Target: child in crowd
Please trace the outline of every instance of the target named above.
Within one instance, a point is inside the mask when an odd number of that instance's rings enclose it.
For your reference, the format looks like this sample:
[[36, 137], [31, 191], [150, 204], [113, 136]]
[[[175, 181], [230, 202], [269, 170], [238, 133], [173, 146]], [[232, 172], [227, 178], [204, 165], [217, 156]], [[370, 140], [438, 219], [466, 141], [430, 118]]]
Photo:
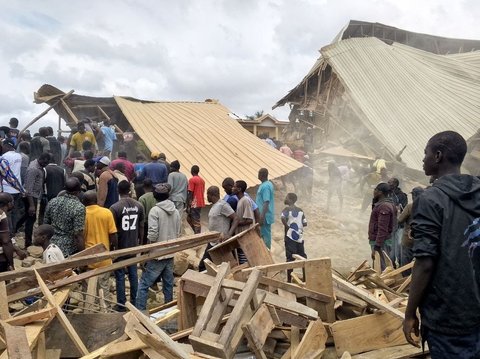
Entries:
[[[294, 193], [288, 193], [284, 202], [286, 206], [281, 215], [281, 220], [285, 229], [285, 243], [286, 261], [294, 261], [293, 255], [296, 254], [301, 256], [307, 258], [304, 247], [303, 234], [303, 230], [307, 223], [303, 210], [295, 205], [298, 196]], [[291, 276], [292, 270], [287, 270], [287, 276], [288, 282], [291, 282]]]
[[42, 224], [37, 227], [34, 232], [33, 244], [37, 246], [41, 246], [44, 250], [43, 255], [43, 263], [48, 264], [55, 263], [63, 261], [65, 259], [63, 254], [60, 248], [56, 245], [50, 242], [50, 240], [54, 234], [54, 227], [48, 224]]

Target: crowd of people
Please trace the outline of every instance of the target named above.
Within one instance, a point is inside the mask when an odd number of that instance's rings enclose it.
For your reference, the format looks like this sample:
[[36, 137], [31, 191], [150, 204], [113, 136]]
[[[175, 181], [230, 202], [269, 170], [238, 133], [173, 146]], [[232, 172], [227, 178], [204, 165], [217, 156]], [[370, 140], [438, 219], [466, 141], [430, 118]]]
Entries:
[[[45, 263], [58, 262], [89, 247], [102, 244], [109, 250], [121, 249], [178, 238], [184, 233], [183, 218], [196, 234], [202, 231], [202, 212], [205, 207], [205, 185], [199, 165], [192, 165], [189, 178], [182, 173], [179, 161], [167, 162], [165, 154], [151, 151], [149, 163], [143, 161], [131, 162], [126, 149], [114, 155], [115, 129], [107, 123], [92, 129], [82, 122], [68, 140], [61, 137], [54, 138], [52, 128], [42, 128], [32, 137], [18, 131], [18, 120], [11, 118], [9, 127], [0, 127], [3, 136], [0, 169], [2, 190], [0, 194], [0, 271], [14, 270], [14, 254], [21, 258], [26, 254], [16, 241], [17, 233], [24, 231], [25, 248], [33, 244], [41, 246]], [[413, 188], [411, 202], [400, 188], [398, 179], [386, 177], [386, 162], [378, 157], [362, 182], [374, 188], [368, 235], [373, 257], [380, 255], [382, 270], [386, 265], [386, 254], [395, 266], [402, 266], [414, 259], [408, 304], [405, 314], [404, 333], [410, 343], [417, 345], [411, 334], [421, 332], [434, 358], [476, 358], [480, 356], [480, 261], [478, 249], [480, 238], [480, 178], [461, 174], [460, 168], [467, 150], [466, 141], [457, 132], [447, 131], [435, 135], [426, 144], [424, 161], [424, 173], [432, 179], [428, 188]], [[246, 192], [248, 185], [243, 179], [225, 178], [220, 187], [211, 185], [206, 191], [207, 200], [211, 205], [208, 215], [208, 229], [220, 232], [222, 241], [257, 224], [265, 245], [270, 249], [272, 237], [271, 225], [275, 222], [275, 191], [266, 167], [258, 170], [259, 186], [254, 200]], [[114, 271], [119, 311], [126, 302], [125, 275], [130, 283], [130, 301], [142, 310], [146, 310], [149, 287], [161, 279], [165, 302], [173, 300], [173, 257], [147, 261], [139, 280], [136, 265]], [[308, 223], [303, 210], [296, 206], [297, 194], [287, 193], [281, 215], [284, 233], [286, 259], [293, 260], [294, 253], [306, 258], [302, 232]], [[331, 163], [328, 170], [330, 180], [329, 191], [339, 194], [340, 207], [343, 199], [334, 179], [343, 178], [345, 170]], [[99, 284], [103, 291], [109, 290], [109, 273], [99, 277]], [[215, 242], [208, 245], [198, 269], [205, 269], [204, 261]], [[248, 260], [240, 249], [235, 253], [240, 264]], [[90, 265], [95, 268], [111, 265], [110, 259]], [[278, 149], [288, 156], [295, 156], [285, 144]], [[421, 329], [416, 309], [420, 309]], [[309, 160], [303, 153], [302, 161]]]
[[[257, 224], [267, 248], [271, 246], [271, 226], [274, 221], [274, 186], [268, 179], [268, 169], [259, 169], [258, 177], [261, 182], [255, 200], [246, 193], [247, 185], [246, 181], [227, 178], [221, 183], [225, 194], [221, 196], [219, 187], [213, 186], [206, 189], [198, 164], [190, 168], [190, 179], [180, 171], [181, 166], [178, 160], [167, 162], [165, 154], [151, 151], [149, 163], [140, 159], [136, 164], [130, 161], [126, 151], [120, 150], [112, 160], [116, 135], [113, 127], [103, 124], [94, 131], [81, 121], [66, 143], [67, 147], [62, 151], [63, 142], [58, 138], [50, 139], [51, 128], [42, 128], [31, 138], [17, 131], [9, 130], [4, 132], [1, 161], [2, 191], [0, 195], [0, 225], [3, 229], [0, 259], [0, 271], [14, 270], [14, 252], [21, 258], [25, 257], [25, 249], [32, 245], [42, 246], [44, 263], [58, 262], [85, 249], [102, 243], [108, 251], [174, 239], [184, 234], [184, 219], [195, 234], [202, 232], [202, 210], [206, 207], [205, 194], [212, 206], [208, 214], [208, 229], [220, 232], [222, 241]], [[138, 279], [137, 264], [114, 271], [118, 309], [122, 311], [126, 302], [125, 275], [130, 283], [130, 301], [142, 310], [146, 310], [148, 289], [160, 279], [166, 303], [173, 299], [173, 257], [148, 261], [143, 268], [143, 274]], [[99, 287], [105, 292], [109, 291], [110, 272], [99, 276]], [[90, 265], [90, 269], [112, 265], [111, 259]], [[15, 244], [20, 232], [24, 233], [25, 244], [23, 249]], [[246, 262], [245, 254], [238, 250], [237, 254], [240, 262]], [[210, 243], [203, 258], [208, 258], [208, 250], [217, 243]], [[101, 146], [98, 134], [104, 129]], [[202, 259], [200, 270], [205, 266]]]

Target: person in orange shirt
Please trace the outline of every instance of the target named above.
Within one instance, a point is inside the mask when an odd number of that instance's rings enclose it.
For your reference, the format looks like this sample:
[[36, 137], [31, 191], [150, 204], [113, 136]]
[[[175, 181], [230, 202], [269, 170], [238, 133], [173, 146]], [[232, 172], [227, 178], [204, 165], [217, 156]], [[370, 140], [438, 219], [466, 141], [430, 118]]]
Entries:
[[[85, 227], [84, 231], [85, 249], [101, 243], [109, 250], [113, 250], [117, 248], [118, 244], [117, 235], [117, 230], [112, 212], [107, 208], [97, 205], [97, 194], [93, 191], [88, 191], [84, 194], [83, 203], [86, 208]], [[99, 276], [99, 286], [104, 290], [105, 296], [109, 293], [110, 288], [109, 283], [110, 272], [108, 272]], [[89, 265], [91, 269], [104, 267], [112, 264], [112, 260], [109, 259]]]
[[187, 221], [191, 227], [195, 234], [201, 233], [201, 224], [200, 220], [201, 216], [201, 208], [205, 207], [204, 193], [205, 191], [205, 181], [198, 175], [200, 170], [198, 165], [193, 165], [191, 168], [192, 179], [191, 177], [188, 182], [187, 205], [186, 209], [187, 217]]

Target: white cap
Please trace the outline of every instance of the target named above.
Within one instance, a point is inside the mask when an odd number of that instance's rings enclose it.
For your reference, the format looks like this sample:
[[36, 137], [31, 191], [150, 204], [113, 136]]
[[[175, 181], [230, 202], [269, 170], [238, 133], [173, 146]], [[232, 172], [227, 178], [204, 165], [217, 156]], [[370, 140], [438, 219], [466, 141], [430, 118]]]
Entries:
[[109, 158], [107, 156], [103, 156], [99, 161], [101, 163], [107, 166], [109, 166], [111, 162]]

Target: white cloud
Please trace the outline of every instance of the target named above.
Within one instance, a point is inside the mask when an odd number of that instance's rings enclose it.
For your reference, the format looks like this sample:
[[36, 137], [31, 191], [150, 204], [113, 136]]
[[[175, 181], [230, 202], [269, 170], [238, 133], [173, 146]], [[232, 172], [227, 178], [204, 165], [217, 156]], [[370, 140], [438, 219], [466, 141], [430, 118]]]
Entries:
[[[36, 1], [9, 2], [3, 0], [0, 16], [0, 29], [2, 33], [0, 79], [0, 115], [6, 123], [11, 116], [18, 116], [23, 126], [46, 107], [33, 104], [33, 93], [44, 83], [49, 83], [65, 91], [73, 89], [79, 94], [98, 96], [123, 95], [146, 99], [169, 100], [202, 100], [215, 97], [237, 114], [251, 114], [259, 110], [269, 112], [272, 105], [300, 81], [318, 57], [318, 50], [329, 43], [350, 19], [380, 22], [409, 30], [451, 37], [480, 39], [480, 30], [476, 23], [480, 13], [480, 2], [469, 0], [453, 2], [445, 0], [418, 1], [372, 0], [368, 1], [348, 0], [297, 0], [239, 1], [217, 0], [191, 1], [139, 1], [129, 0], [106, 2], [89, 0], [75, 3], [75, 10], [70, 1], [44, 0], [40, 9]], [[273, 111], [274, 115], [286, 119], [289, 111], [286, 107]], [[58, 117], [53, 113], [47, 116], [48, 124], [56, 123]]]

